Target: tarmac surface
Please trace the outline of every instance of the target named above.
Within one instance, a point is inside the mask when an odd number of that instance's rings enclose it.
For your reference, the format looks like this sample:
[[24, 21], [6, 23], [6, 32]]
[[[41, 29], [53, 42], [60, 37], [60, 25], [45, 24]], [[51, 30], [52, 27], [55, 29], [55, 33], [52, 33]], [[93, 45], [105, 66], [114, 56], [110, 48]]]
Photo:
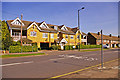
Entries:
[[[27, 57], [11, 58], [2, 59], [2, 65], [1, 64], [0, 66], [2, 66], [2, 76], [4, 78], [49, 78], [60, 75], [71, 72], [82, 69], [99, 64], [100, 64], [101, 56], [101, 52], [99, 51], [84, 52], [76, 51], [52, 51], [48, 52], [42, 51], [48, 54], [54, 54], [56, 55], [51, 55], [37, 56]], [[112, 49], [108, 50], [105, 50], [104, 53], [104, 62], [105, 62], [119, 58], [118, 57], [118, 49]]]

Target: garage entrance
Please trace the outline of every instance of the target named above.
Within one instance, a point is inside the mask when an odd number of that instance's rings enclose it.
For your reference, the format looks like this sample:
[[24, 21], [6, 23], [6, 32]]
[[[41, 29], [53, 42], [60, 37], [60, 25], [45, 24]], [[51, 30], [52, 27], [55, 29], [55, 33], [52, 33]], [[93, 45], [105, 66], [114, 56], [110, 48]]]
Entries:
[[113, 49], [115, 46], [115, 44], [112, 44]]
[[48, 50], [49, 48], [49, 43], [40, 43], [40, 46], [42, 50]]

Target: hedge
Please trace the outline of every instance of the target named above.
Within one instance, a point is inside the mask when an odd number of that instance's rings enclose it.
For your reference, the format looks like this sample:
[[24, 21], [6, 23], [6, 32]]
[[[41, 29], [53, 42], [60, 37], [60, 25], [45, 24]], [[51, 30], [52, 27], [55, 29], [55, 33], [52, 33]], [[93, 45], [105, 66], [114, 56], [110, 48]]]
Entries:
[[[100, 45], [80, 45], [80, 49], [84, 49], [95, 48], [100, 48], [102, 46]], [[59, 46], [53, 45], [49, 48], [52, 50], [60, 50], [62, 48]], [[65, 50], [73, 50], [74, 49], [73, 46], [75, 45], [72, 45], [68, 46], [70, 45], [65, 45]], [[77, 44], [76, 49], [79, 49], [79, 45], [78, 46]]]
[[37, 52], [38, 50], [37, 46], [10, 46], [9, 49], [9, 53], [15, 53], [28, 52]]
[[[102, 46], [100, 45], [80, 45], [80, 49], [84, 49], [95, 48], [100, 48]], [[79, 45], [78, 46], [77, 44], [76, 49], [79, 49]]]

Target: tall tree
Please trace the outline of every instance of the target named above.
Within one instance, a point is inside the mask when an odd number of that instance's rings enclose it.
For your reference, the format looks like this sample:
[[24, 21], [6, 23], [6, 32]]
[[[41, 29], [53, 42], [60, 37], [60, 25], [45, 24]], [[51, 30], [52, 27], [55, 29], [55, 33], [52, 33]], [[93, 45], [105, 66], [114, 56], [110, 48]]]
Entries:
[[0, 51], [2, 48], [2, 21], [0, 19]]
[[9, 30], [7, 25], [5, 21], [2, 21], [2, 50], [8, 50], [10, 45], [12, 44], [12, 38], [11, 38]]

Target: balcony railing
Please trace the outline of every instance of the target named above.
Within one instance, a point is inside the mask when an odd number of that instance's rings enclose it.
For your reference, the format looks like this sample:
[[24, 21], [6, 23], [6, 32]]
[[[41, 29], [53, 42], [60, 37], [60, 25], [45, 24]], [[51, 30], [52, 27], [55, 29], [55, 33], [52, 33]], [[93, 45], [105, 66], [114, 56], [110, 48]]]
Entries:
[[[17, 41], [21, 39], [21, 36], [14, 36], [13, 34], [12, 39], [13, 37], [13, 41]], [[28, 38], [26, 36], [22, 36], [22, 38]]]

